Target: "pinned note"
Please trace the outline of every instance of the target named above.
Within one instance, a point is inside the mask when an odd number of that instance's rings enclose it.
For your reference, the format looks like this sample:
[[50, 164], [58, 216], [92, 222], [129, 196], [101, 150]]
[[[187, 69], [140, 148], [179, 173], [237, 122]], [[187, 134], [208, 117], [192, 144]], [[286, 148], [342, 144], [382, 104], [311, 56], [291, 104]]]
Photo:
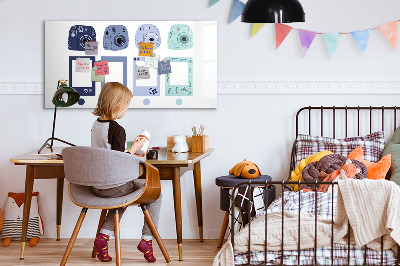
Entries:
[[90, 58], [78, 58], [80, 57], [76, 58], [76, 69], [75, 67], [76, 72], [90, 72], [91, 67], [91, 63]]
[[151, 57], [145, 57], [144, 64], [145, 67], [154, 68], [158, 68], [159, 55], [152, 54], [154, 55]]
[[96, 66], [95, 73], [96, 76], [101, 75], [107, 75], [109, 74], [109, 70], [108, 61], [106, 60], [102, 61], [98, 61], [94, 63], [95, 68]]
[[139, 56], [144, 56], [151, 57], [153, 53], [153, 43], [148, 43], [143, 42], [139, 43]]
[[88, 55], [98, 55], [98, 42], [94, 41], [89, 41], [91, 42], [86, 41], [88, 42], [85, 42], [85, 54]]
[[150, 79], [150, 74], [149, 69], [148, 67], [138, 66], [136, 68], [136, 79]]
[[97, 75], [96, 77], [95, 73], [97, 68], [95, 66], [93, 69], [92, 67], [91, 74], [91, 81], [94, 82], [105, 82], [105, 75]]
[[164, 59], [164, 60], [158, 62], [158, 71], [159, 75], [165, 74], [172, 73], [171, 68], [170, 60], [168, 60]]

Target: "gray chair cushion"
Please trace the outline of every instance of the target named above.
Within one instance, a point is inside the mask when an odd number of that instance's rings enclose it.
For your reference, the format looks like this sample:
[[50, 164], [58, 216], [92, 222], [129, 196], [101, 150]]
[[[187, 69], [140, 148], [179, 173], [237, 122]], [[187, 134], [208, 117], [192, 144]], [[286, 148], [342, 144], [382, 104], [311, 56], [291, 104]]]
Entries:
[[65, 179], [72, 183], [85, 186], [93, 186], [97, 188], [107, 188], [119, 186], [139, 177], [139, 163], [144, 161], [145, 159], [134, 155], [118, 151], [110, 150], [104, 148], [75, 146], [62, 149], [62, 153], [64, 164]]
[[[79, 185], [70, 183], [70, 196], [77, 204], [85, 206], [102, 208], [116, 206], [129, 202], [136, 198], [143, 190], [144, 186], [137, 190], [132, 193], [122, 197], [110, 198], [103, 198], [96, 196], [92, 193], [92, 187], [88, 186]], [[145, 182], [145, 180], [138, 180], [134, 182]]]

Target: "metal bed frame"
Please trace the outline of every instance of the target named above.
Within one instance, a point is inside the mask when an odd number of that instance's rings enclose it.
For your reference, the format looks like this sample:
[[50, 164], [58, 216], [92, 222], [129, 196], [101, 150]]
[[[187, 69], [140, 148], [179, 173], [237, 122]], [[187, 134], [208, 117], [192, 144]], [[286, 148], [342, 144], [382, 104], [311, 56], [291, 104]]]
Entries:
[[[332, 116], [333, 139], [336, 137], [336, 112], [344, 112], [344, 121], [341, 121], [345, 129], [345, 137], [348, 138], [348, 127], [349, 123], [348, 118], [350, 112], [356, 112], [357, 118], [357, 136], [360, 136], [360, 113], [365, 111], [369, 112], [369, 130], [372, 134], [373, 117], [373, 113], [381, 111], [381, 130], [384, 131], [385, 127], [385, 114], [387, 110], [393, 112], [393, 130], [396, 129], [397, 112], [400, 108], [396, 107], [371, 107], [373, 106], [365, 107], [338, 107], [334, 106], [328, 107], [302, 107], [296, 114], [296, 139], [299, 134], [299, 126], [300, 114], [304, 111], [308, 111], [308, 134], [311, 135], [312, 128], [311, 123], [311, 114], [314, 109], [320, 112], [320, 136], [324, 136], [324, 110], [331, 110]], [[247, 186], [263, 188], [265, 192], [266, 198], [268, 198], [268, 187], [272, 185], [281, 186], [282, 194], [287, 190], [291, 190], [289, 186], [293, 184], [298, 185], [304, 184], [309, 185], [315, 185], [314, 191], [317, 192], [318, 186], [326, 184], [332, 185], [332, 191], [338, 183], [336, 181], [328, 182], [323, 182], [317, 181], [313, 182], [295, 181], [253, 181], [251, 180], [243, 182], [235, 186], [231, 195], [235, 195], [236, 190], [240, 187]], [[272, 265], [267, 263], [267, 234], [268, 230], [267, 207], [267, 201], [264, 201], [265, 213], [265, 238], [264, 261], [258, 265]], [[234, 248], [234, 219], [235, 215], [234, 200], [232, 196], [231, 205], [231, 230], [230, 234], [232, 247]], [[331, 256], [332, 266], [334, 261], [333, 238], [333, 230], [334, 218], [333, 214], [334, 208], [334, 193], [332, 193], [332, 217], [331, 226], [332, 230], [331, 245]], [[280, 265], [284, 265], [283, 262], [284, 258], [283, 254], [284, 248], [284, 218], [282, 215], [282, 224], [280, 258]], [[318, 265], [316, 252], [317, 246], [317, 215], [315, 215], [315, 231], [313, 264], [307, 265]], [[251, 251], [250, 247], [251, 239], [251, 220], [250, 218], [248, 223], [249, 231], [249, 241], [247, 247], [247, 265], [251, 265]], [[296, 140], [293, 145], [291, 156], [289, 177], [291, 171], [296, 168], [295, 161], [296, 156], [295, 152]], [[349, 224], [347, 238], [347, 265], [350, 265], [350, 226]], [[301, 239], [299, 230], [298, 236], [297, 265], [305, 265], [300, 263], [300, 256], [301, 252], [300, 245]], [[380, 265], [384, 265], [383, 256], [383, 235], [381, 238], [381, 248]], [[397, 245], [398, 251], [395, 265], [400, 265], [400, 246]], [[364, 261], [363, 265], [367, 265], [367, 261], [366, 246], [363, 246], [364, 252]], [[318, 203], [317, 193], [315, 193], [315, 213], [317, 213], [317, 201]], [[300, 228], [300, 203], [298, 212], [299, 216], [298, 225]], [[284, 197], [282, 197], [282, 212], [284, 212]], [[301, 192], [299, 189], [299, 202], [301, 202]], [[253, 191], [250, 188], [250, 198], [252, 198]]]

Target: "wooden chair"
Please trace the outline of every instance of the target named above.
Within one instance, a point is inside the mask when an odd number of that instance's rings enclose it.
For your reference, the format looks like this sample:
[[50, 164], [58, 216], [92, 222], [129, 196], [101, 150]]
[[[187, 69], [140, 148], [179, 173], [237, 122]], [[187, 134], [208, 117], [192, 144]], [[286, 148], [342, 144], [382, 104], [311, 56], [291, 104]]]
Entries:
[[[70, 182], [69, 187], [69, 196], [73, 203], [81, 207], [82, 210], [75, 227], [60, 265], [65, 265], [67, 261], [84, 219], [88, 209], [102, 209], [96, 236], [97, 237], [102, 226], [105, 220], [106, 214], [108, 209], [116, 209], [114, 220], [116, 265], [121, 265], [120, 230], [118, 208], [133, 205], [140, 205], [146, 220], [158, 244], [167, 263], [171, 261], [166, 249], [145, 204], [151, 203], [158, 199], [161, 192], [161, 187], [159, 173], [156, 168], [137, 157], [126, 153], [101, 148], [87, 147], [77, 147], [72, 147], [64, 148], [62, 152], [64, 163], [65, 178]], [[145, 180], [138, 180], [144, 182], [144, 187], [126, 196], [115, 198], [103, 198], [95, 196], [91, 190], [91, 186], [114, 185], [119, 183], [128, 182], [134, 175], [145, 177]], [[96, 257], [96, 251], [93, 247], [92, 257]], [[139, 169], [137, 168], [138, 160], [141, 161]]]

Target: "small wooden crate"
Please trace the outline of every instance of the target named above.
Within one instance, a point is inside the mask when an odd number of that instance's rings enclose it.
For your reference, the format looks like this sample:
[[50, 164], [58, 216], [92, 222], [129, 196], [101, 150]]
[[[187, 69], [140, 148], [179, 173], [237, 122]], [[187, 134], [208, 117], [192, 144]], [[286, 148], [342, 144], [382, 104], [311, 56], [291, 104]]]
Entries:
[[[172, 151], [172, 149], [175, 145], [174, 141], [173, 140], [176, 135], [174, 135], [167, 138], [167, 151]], [[186, 141], [188, 145], [189, 149], [189, 151], [192, 151], [192, 136], [186, 136]]]
[[205, 135], [201, 136], [192, 136], [192, 142], [191, 140], [192, 148], [191, 152], [204, 152], [208, 150], [209, 148], [209, 135]]

